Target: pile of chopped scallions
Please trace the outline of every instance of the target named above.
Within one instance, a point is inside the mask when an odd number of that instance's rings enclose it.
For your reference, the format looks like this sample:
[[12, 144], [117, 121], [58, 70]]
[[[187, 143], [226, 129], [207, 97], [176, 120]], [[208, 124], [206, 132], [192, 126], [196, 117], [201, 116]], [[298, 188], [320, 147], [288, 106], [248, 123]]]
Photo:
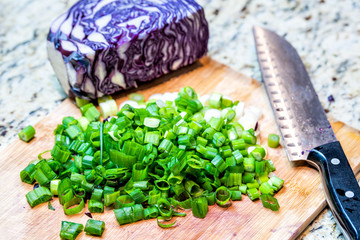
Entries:
[[[175, 94], [171, 93], [154, 95], [146, 102], [141, 94], [130, 94], [130, 99], [122, 104], [118, 113], [115, 101], [109, 97], [99, 99], [100, 113], [93, 104], [83, 100], [76, 99], [83, 116], [78, 119], [67, 117], [63, 118], [62, 123], [54, 130], [55, 142], [50, 159], [44, 159], [41, 153], [37, 160], [30, 163], [20, 174], [22, 182], [32, 184], [36, 181], [40, 186], [27, 194], [26, 197], [31, 207], [50, 200], [53, 196], [57, 195], [66, 215], [79, 214], [87, 206], [89, 212], [94, 213], [104, 212], [104, 207], [112, 207], [117, 221], [121, 225], [155, 217], [160, 227], [173, 227], [175, 223], [163, 223], [177, 216], [185, 216], [185, 213], [176, 212], [176, 208], [191, 209], [195, 217], [204, 218], [208, 211], [208, 206], [216, 204], [223, 207], [231, 206], [231, 201], [241, 200], [242, 195], [246, 195], [253, 201], [260, 198], [265, 207], [275, 211], [280, 207], [273, 196], [283, 185], [284, 181], [274, 175], [269, 178], [269, 174], [275, 170], [274, 163], [266, 158], [266, 149], [258, 144], [254, 129], [262, 112], [253, 107], [248, 113], [243, 114], [245, 104], [233, 101], [229, 98], [217, 93], [199, 98], [195, 91], [190, 87], [185, 87]], [[75, 224], [74, 233], [83, 228]], [[101, 114], [105, 121], [99, 121]]]

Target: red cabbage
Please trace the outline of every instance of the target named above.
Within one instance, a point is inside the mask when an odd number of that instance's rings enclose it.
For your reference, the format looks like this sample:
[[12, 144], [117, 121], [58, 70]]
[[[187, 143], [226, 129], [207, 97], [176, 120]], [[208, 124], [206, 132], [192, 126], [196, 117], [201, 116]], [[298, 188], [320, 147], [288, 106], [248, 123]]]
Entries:
[[80, 0], [65, 13], [57, 18], [52, 24], [48, 36], [48, 52], [50, 61], [60, 82], [65, 90], [71, 96], [73, 92], [76, 96], [94, 99], [99, 97], [133, 87], [137, 87], [137, 83], [149, 81], [169, 72], [190, 64], [206, 54], [209, 35], [208, 25], [204, 15], [203, 8], [193, 0]]

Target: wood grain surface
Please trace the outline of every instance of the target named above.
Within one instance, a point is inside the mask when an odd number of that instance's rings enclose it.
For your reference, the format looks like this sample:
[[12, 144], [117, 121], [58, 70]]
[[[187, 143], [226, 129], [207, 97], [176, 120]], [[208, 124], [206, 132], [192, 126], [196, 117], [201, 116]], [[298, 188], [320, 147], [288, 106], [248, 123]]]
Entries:
[[[326, 205], [319, 174], [316, 170], [301, 162], [293, 163], [288, 161], [283, 147], [274, 149], [268, 149], [268, 158], [273, 160], [277, 168], [276, 175], [285, 180], [285, 185], [276, 196], [281, 207], [277, 213], [263, 207], [260, 201], [251, 202], [245, 195], [241, 201], [233, 202], [232, 206], [226, 209], [215, 206], [211, 206], [205, 219], [199, 219], [192, 216], [191, 211], [186, 211], [187, 216], [183, 218], [177, 218], [176, 228], [162, 229], [157, 226], [156, 220], [146, 220], [123, 226], [119, 226], [111, 208], [107, 208], [104, 214], [93, 214], [94, 219], [106, 221], [106, 229], [103, 235], [102, 239], [294, 239], [319, 213]], [[21, 182], [19, 175], [20, 171], [26, 167], [30, 161], [36, 159], [38, 154], [52, 148], [54, 141], [53, 130], [61, 121], [64, 116], [80, 117], [80, 112], [68, 98], [55, 110], [35, 125], [37, 133], [35, 138], [29, 143], [16, 140], [0, 153], [0, 239], [58, 239], [62, 220], [85, 224], [89, 218], [85, 214], [87, 207], [79, 214], [72, 216], [66, 216], [56, 197], [51, 202], [56, 211], [49, 210], [47, 204], [42, 204], [32, 209], [26, 201], [25, 194], [34, 187]], [[155, 93], [174, 92], [185, 86], [191, 86], [201, 95], [216, 91], [229, 96], [236, 100], [245, 101], [247, 105], [254, 105], [263, 109], [263, 116], [259, 122], [261, 132], [259, 138], [262, 144], [266, 144], [268, 133], [279, 133], [265, 92], [262, 84], [208, 58], [204, 58], [194, 64], [150, 83], [144, 84], [130, 91], [143, 93], [146, 98]], [[331, 122], [337, 137], [341, 143], [353, 169], [358, 172], [360, 165], [360, 133], [339, 122]], [[116, 96], [118, 104], [127, 98], [125, 93]], [[81, 233], [77, 239], [98, 239]]]

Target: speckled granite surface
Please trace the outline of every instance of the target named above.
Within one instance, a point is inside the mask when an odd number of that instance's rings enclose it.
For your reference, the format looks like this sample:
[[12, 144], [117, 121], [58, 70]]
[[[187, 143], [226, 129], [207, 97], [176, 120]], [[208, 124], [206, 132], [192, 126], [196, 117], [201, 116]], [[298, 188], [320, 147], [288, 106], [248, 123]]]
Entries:
[[[303, 59], [321, 101], [330, 116], [342, 121], [360, 130], [360, 20], [359, 16], [360, 6], [359, 1], [321, 0], [278, 0], [272, 1], [250, 0], [243, 1], [235, 0], [197, 0], [203, 6], [210, 26], [209, 56], [249, 76], [260, 79], [260, 73], [256, 58], [251, 29], [253, 25], [265, 26], [286, 37], [297, 49]], [[1, 0], [0, 21], [0, 150], [4, 149], [16, 136], [17, 132], [26, 125], [35, 123], [61, 103], [66, 97], [55, 77], [47, 58], [45, 42], [50, 22], [75, 2], [60, 0]], [[327, 208], [316, 219], [299, 237], [299, 239], [344, 239], [330, 212]], [[330, 103], [327, 98], [332, 95], [335, 101]]]

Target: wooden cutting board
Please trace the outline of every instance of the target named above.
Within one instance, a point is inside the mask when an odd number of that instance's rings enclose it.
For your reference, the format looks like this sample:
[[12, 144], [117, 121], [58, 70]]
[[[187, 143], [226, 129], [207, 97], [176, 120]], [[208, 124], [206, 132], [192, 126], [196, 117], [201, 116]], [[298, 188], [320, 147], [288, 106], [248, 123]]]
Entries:
[[[94, 219], [106, 221], [106, 229], [103, 235], [103, 239], [294, 239], [319, 213], [326, 205], [318, 172], [304, 164], [288, 162], [283, 148], [279, 147], [275, 149], [268, 149], [268, 158], [273, 160], [277, 168], [276, 175], [285, 180], [285, 186], [276, 195], [281, 207], [277, 213], [263, 207], [260, 201], [251, 202], [245, 195], [241, 201], [233, 202], [232, 206], [226, 209], [215, 206], [211, 206], [205, 219], [199, 219], [192, 216], [191, 211], [186, 211], [186, 218], [177, 218], [177, 227], [169, 229], [162, 229], [157, 226], [156, 220], [146, 220], [123, 226], [119, 226], [111, 209], [106, 209], [105, 214], [93, 214]], [[80, 117], [79, 111], [68, 98], [55, 110], [35, 125], [37, 133], [35, 138], [28, 144], [17, 139], [0, 154], [0, 207], [1, 211], [0, 218], [1, 239], [58, 239], [62, 220], [85, 224], [89, 217], [85, 215], [86, 209], [81, 213], [73, 216], [66, 216], [55, 197], [51, 202], [56, 211], [49, 210], [47, 204], [43, 204], [31, 209], [25, 198], [25, 194], [34, 187], [21, 182], [19, 176], [20, 171], [26, 167], [30, 161], [36, 159], [39, 153], [51, 149], [54, 141], [53, 130], [61, 121], [64, 116]], [[185, 86], [191, 86], [201, 95], [216, 91], [229, 96], [236, 100], [245, 101], [247, 105], [253, 105], [263, 109], [263, 116], [259, 123], [261, 144], [265, 144], [269, 133], [279, 133], [265, 92], [262, 84], [208, 58], [203, 58], [198, 62], [188, 67], [149, 83], [141, 85], [136, 91], [145, 95], [146, 98], [155, 93], [174, 92]], [[358, 172], [360, 165], [360, 133], [339, 122], [331, 122], [337, 137], [341, 143], [353, 169]], [[127, 98], [125, 94], [120, 94], [117, 100], [118, 104]], [[91, 239], [84, 232], [76, 239]]]

